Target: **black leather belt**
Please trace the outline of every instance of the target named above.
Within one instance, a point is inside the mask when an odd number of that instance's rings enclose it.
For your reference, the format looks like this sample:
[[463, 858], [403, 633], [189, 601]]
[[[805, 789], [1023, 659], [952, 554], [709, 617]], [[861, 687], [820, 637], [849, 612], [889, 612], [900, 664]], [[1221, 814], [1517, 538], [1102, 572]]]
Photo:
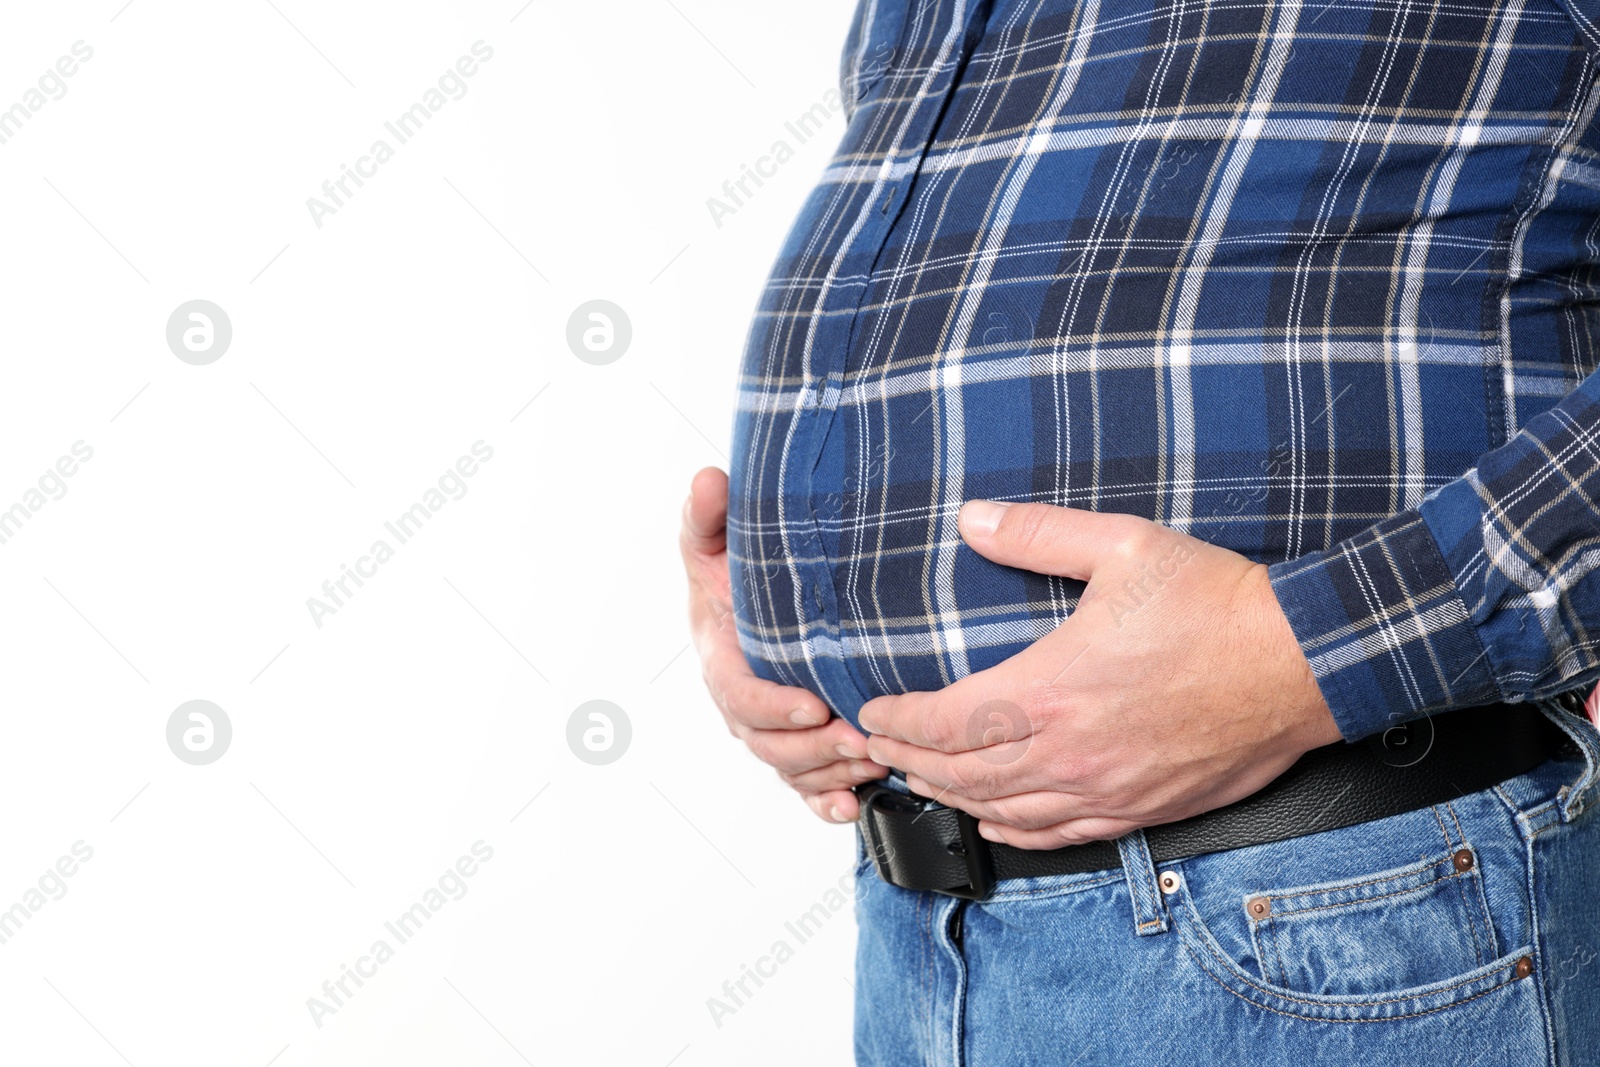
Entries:
[[[1264, 789], [1232, 804], [1188, 819], [1145, 829], [1154, 863], [1284, 840], [1363, 823], [1451, 801], [1527, 772], [1562, 752], [1572, 742], [1563, 731], [1533, 704], [1521, 703], [1455, 710], [1412, 722], [1354, 744], [1340, 742], [1310, 751]], [[999, 879], [1117, 870], [1122, 864], [1115, 842], [1099, 841], [1052, 850], [1025, 850], [983, 840], [971, 815], [874, 782], [857, 787], [861, 810], [860, 826], [880, 877], [892, 885], [977, 900], [986, 899]], [[1583, 695], [1569, 692], [1557, 700], [1568, 712], [1580, 713]]]

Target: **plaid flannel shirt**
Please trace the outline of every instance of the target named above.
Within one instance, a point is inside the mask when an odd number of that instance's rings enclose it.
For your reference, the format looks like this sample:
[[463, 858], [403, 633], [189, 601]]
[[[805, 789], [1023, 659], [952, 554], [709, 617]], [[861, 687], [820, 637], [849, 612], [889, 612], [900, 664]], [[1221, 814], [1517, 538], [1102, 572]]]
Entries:
[[1261, 561], [1347, 739], [1448, 707], [1550, 696], [1600, 678], [1600, 377], [1595, 377], [1600, 306], [1600, 130], [1594, 120], [1600, 33], [1589, 0], [861, 0], [842, 58], [847, 131], [781, 251], [755, 317], [741, 371], [731, 468], [730, 550], [740, 642], [759, 675], [814, 690], [847, 719], [872, 695], [938, 688], [1009, 657], [1070, 617], [1082, 583], [996, 566], [963, 545], [954, 518], [965, 499], [1027, 500], [1141, 515]]

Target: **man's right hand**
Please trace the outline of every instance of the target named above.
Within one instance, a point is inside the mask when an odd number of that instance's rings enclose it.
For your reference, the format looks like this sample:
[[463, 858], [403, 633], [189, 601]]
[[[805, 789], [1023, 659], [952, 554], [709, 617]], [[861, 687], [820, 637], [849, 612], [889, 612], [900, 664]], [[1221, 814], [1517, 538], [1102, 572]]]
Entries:
[[828, 707], [810, 691], [757, 678], [739, 647], [734, 623], [726, 535], [728, 477], [719, 469], [707, 467], [696, 474], [684, 509], [680, 545], [688, 577], [690, 622], [706, 685], [729, 728], [761, 760], [777, 769], [782, 780], [796, 790], [819, 817], [831, 822], [851, 822], [859, 817], [859, 803], [849, 787], [886, 776], [888, 769], [866, 758], [866, 738], [843, 719], [831, 718]]

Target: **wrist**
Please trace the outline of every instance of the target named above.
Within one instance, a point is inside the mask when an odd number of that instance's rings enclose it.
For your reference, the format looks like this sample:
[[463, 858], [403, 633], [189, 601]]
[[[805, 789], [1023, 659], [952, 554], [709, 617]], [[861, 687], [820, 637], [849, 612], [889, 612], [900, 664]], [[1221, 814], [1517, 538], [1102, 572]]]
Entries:
[[1268, 674], [1277, 682], [1275, 700], [1292, 723], [1287, 732], [1301, 753], [1343, 740], [1343, 735], [1307, 658], [1273, 590], [1266, 565], [1256, 563], [1251, 566], [1251, 582], [1259, 595], [1266, 639], [1262, 648], [1271, 650], [1269, 661], [1276, 667]]

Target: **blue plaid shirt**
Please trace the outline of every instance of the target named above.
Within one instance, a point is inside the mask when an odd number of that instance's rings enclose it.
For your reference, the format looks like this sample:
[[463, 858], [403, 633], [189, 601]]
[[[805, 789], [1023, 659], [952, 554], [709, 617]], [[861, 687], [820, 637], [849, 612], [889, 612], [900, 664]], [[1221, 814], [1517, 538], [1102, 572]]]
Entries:
[[739, 640], [760, 676], [812, 689], [848, 719], [873, 695], [939, 688], [1015, 654], [1069, 617], [1083, 584], [994, 565], [961, 543], [955, 513], [968, 498], [1031, 501], [1140, 515], [1262, 561], [1346, 738], [1441, 709], [1548, 696], [1600, 678], [1600, 477], [1600, 125], [1595, 122], [1598, 0], [1173, 0], [861, 0], [842, 58], [847, 131], [780, 253], [756, 314], [741, 372], [731, 473], [730, 542]]

